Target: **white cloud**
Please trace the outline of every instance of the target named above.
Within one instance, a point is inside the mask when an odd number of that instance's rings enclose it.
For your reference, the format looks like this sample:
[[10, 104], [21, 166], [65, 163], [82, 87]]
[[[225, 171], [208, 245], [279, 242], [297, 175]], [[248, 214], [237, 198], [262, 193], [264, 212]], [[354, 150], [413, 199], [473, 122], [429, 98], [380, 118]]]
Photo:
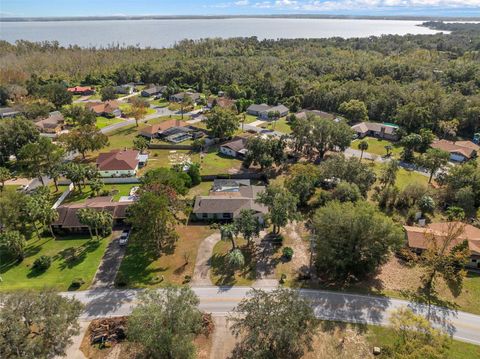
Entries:
[[406, 7], [435, 7], [448, 8], [465, 7], [480, 8], [480, 0], [279, 0], [251, 2], [248, 0], [239, 0], [231, 4], [235, 6], [250, 6], [255, 8], [283, 10], [312, 11], [321, 11], [338, 10], [357, 9], [362, 8], [366, 9], [371, 8]]

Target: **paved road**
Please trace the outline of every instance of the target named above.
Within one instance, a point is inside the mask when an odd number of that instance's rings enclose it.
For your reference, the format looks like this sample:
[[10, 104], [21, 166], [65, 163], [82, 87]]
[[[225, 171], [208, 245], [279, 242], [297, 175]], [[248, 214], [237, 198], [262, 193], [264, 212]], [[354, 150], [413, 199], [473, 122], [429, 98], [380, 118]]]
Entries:
[[[300, 290], [301, 294], [309, 298], [314, 308], [316, 316], [321, 319], [369, 324], [386, 325], [391, 311], [397, 308], [408, 306], [418, 313], [426, 314], [427, 310], [425, 306], [402, 300], [380, 297], [338, 293], [334, 292], [315, 290]], [[80, 319], [91, 319], [100, 317], [128, 315], [137, 302], [136, 297], [140, 290], [97, 289], [88, 291], [62, 293], [69, 297], [75, 297], [85, 304], [86, 308]], [[480, 345], [480, 316], [462, 312], [454, 312], [443, 308], [433, 307], [431, 311], [432, 322], [437, 326], [442, 327], [450, 333], [455, 339]], [[223, 316], [229, 313], [247, 294], [249, 287], [192, 287], [200, 299], [200, 308], [217, 316]], [[271, 290], [271, 287], [266, 287], [265, 290]]]
[[103, 256], [100, 264], [98, 268], [91, 286], [92, 289], [105, 288], [113, 288], [117, 272], [120, 267], [123, 258], [125, 254], [126, 246], [119, 246], [119, 237], [123, 230], [115, 230], [112, 234], [112, 239], [109, 244]]
[[[169, 116], [177, 113], [172, 111], [171, 112], [168, 108], [152, 107], [156, 112], [155, 113], [148, 115], [143, 119], [138, 122], [142, 123], [147, 121], [158, 117]], [[107, 126], [101, 129], [102, 134], [103, 133], [107, 133], [136, 123], [134, 119], [127, 119], [127, 120]]]

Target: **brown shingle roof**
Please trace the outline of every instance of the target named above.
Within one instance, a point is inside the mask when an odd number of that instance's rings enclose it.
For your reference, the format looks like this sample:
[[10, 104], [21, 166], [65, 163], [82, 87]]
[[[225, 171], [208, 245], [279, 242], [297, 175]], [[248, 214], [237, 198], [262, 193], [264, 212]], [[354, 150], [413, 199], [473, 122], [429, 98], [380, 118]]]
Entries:
[[434, 141], [431, 145], [432, 148], [436, 148], [451, 153], [458, 153], [469, 159], [473, 157], [476, 152], [480, 150], [480, 146], [477, 145], [470, 141], [459, 141], [455, 142], [442, 139], [443, 140]]
[[35, 122], [35, 125], [42, 130], [49, 129], [54, 129], [63, 124], [64, 122], [64, 116], [58, 111], [54, 111], [56, 112], [51, 112], [47, 118], [40, 119], [39, 121]]
[[142, 128], [139, 132], [144, 134], [153, 135], [167, 130], [173, 127], [184, 127], [188, 125], [186, 122], [180, 120], [174, 119], [169, 120], [163, 121], [157, 124], [149, 125]]
[[225, 147], [230, 149], [233, 151], [238, 152], [242, 150], [243, 149], [245, 149], [247, 141], [247, 138], [242, 137], [238, 137], [238, 138], [232, 140], [221, 145], [221, 147]]
[[112, 150], [111, 152], [105, 153], [100, 153], [97, 159], [97, 168], [102, 171], [115, 170], [133, 170], [137, 167], [139, 162], [138, 158], [139, 152], [135, 150]]
[[100, 211], [107, 211], [111, 213], [114, 220], [126, 218], [126, 211], [128, 207], [132, 202], [113, 202], [111, 196], [104, 197], [97, 197], [92, 199], [88, 199], [83, 203], [74, 203], [62, 205], [56, 209], [59, 215], [58, 219], [51, 225], [58, 226], [62, 226], [63, 228], [86, 227], [79, 222], [77, 215], [77, 210], [84, 208], [91, 208]]
[[454, 231], [459, 230], [463, 227], [463, 231], [452, 243], [450, 247], [452, 247], [466, 240], [468, 241], [471, 254], [480, 255], [480, 229], [477, 228], [469, 224], [465, 224], [458, 222], [443, 222], [441, 223], [432, 223], [425, 227], [404, 226], [408, 240], [408, 245], [412, 248], [427, 249], [432, 238], [434, 237], [438, 240], [444, 240], [449, 231]]
[[208, 196], [196, 196], [193, 213], [233, 213], [235, 217], [242, 209], [251, 209], [260, 213], [267, 213], [268, 209], [264, 205], [260, 204], [255, 201], [259, 193], [265, 190], [265, 186], [244, 186], [246, 187], [241, 187], [239, 192], [213, 192]]
[[392, 135], [396, 132], [398, 128], [394, 126], [380, 123], [370, 122], [362, 122], [353, 126], [351, 128], [357, 132], [364, 133], [370, 131], [378, 132], [378, 133], [382, 132], [382, 129], [384, 129], [384, 133], [387, 134]]
[[86, 107], [97, 114], [110, 113], [111, 113], [119, 108], [118, 102], [116, 101], [108, 101], [104, 102], [90, 102], [86, 103]]

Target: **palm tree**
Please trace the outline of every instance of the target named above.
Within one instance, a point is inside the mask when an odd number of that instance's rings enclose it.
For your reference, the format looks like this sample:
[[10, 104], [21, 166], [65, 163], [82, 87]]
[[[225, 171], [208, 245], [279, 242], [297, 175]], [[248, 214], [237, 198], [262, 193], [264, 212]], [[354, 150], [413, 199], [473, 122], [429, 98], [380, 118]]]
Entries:
[[88, 227], [91, 239], [93, 239], [92, 227], [94, 227], [94, 220], [96, 212], [96, 211], [90, 208], [82, 208], [77, 211], [77, 216], [80, 223]]
[[101, 179], [97, 178], [94, 178], [90, 183], [90, 187], [95, 196], [98, 196], [99, 192], [104, 188], [104, 183]]
[[232, 222], [228, 224], [222, 225], [220, 228], [221, 236], [221, 240], [227, 241], [230, 240], [232, 245], [232, 250], [233, 252], [236, 248], [235, 237], [236, 237], [237, 231], [235, 226]]
[[245, 264], [245, 259], [243, 254], [241, 250], [237, 248], [235, 249], [234, 249], [228, 253], [227, 258], [228, 264], [230, 268], [235, 269], [242, 268]]
[[387, 153], [386, 152], [386, 157], [389, 157], [391, 154], [391, 152], [393, 148], [391, 145], [387, 145], [383, 147], [385, 148], [385, 149]]
[[182, 95], [184, 95], [182, 101], [180, 102], [181, 106], [181, 117], [183, 121], [184, 115], [184, 110], [185, 108], [190, 106], [193, 105], [193, 101], [191, 97], [185, 93]]
[[369, 146], [367, 141], [365, 140], [361, 140], [358, 145], [358, 149], [361, 150], [360, 162], [362, 160], [364, 152], [365, 151], [367, 150]]

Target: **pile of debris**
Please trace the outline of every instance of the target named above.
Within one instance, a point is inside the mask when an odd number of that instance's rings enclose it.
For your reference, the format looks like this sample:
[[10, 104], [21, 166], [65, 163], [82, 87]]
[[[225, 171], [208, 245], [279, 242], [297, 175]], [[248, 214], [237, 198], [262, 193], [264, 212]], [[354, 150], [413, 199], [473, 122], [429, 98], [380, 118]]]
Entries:
[[99, 344], [103, 345], [110, 346], [122, 341], [126, 338], [126, 331], [127, 317], [116, 317], [112, 318], [97, 319], [92, 321], [89, 326], [90, 340], [90, 344]]
[[211, 313], [203, 313], [202, 320], [202, 332], [207, 338], [213, 331], [215, 326], [214, 325], [213, 319]]

